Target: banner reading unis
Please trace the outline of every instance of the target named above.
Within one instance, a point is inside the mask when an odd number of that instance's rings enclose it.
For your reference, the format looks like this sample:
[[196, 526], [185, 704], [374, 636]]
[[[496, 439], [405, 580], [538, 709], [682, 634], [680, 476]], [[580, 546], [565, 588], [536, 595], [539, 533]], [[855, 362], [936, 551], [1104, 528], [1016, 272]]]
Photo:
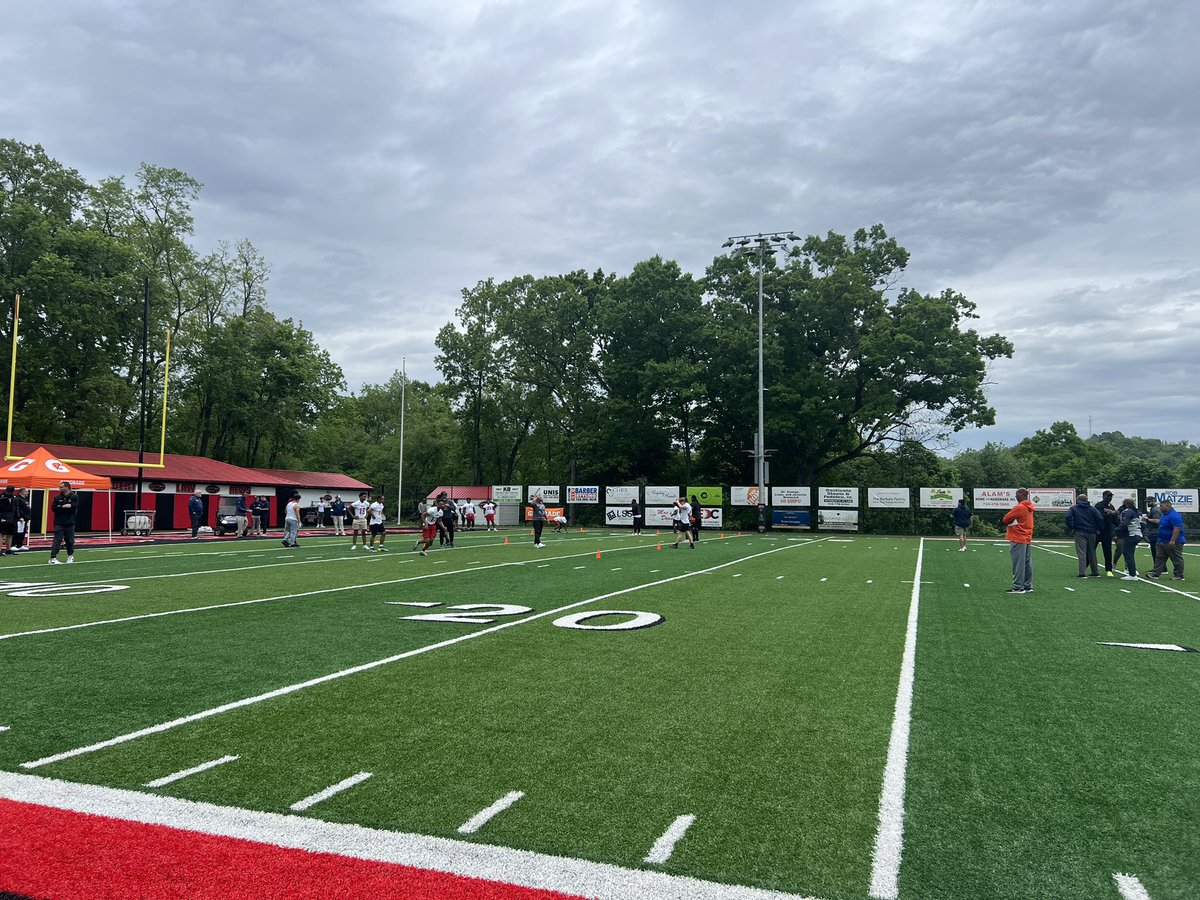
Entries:
[[561, 502], [561, 488], [557, 485], [529, 485], [527, 497], [531, 500], [536, 496], [540, 494], [546, 504]]

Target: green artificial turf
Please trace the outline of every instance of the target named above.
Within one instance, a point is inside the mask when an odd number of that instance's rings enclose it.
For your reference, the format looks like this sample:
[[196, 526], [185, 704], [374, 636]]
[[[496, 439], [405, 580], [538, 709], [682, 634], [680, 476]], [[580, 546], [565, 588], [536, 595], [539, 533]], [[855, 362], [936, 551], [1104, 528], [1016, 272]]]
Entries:
[[[158, 793], [274, 812], [362, 770], [372, 778], [307, 810], [304, 815], [639, 866], [656, 838], [682, 813], [697, 818], [662, 870], [837, 899], [865, 898], [919, 542], [861, 535], [811, 543], [784, 535], [707, 536], [697, 550], [655, 549], [661, 538], [602, 532], [550, 536], [542, 551], [510, 532], [510, 546], [499, 535], [459, 535], [459, 548], [419, 558], [394, 536], [387, 555], [346, 552], [347, 541], [311, 540], [295, 552], [254, 541], [81, 553], [75, 567], [10, 566], [10, 581], [126, 584], [124, 591], [68, 599], [0, 597], [0, 634], [272, 597], [285, 599], [0, 640], [0, 767], [19, 772], [23, 763], [356, 666], [479, 632], [479, 637], [38, 768], [38, 775], [138, 789], [147, 781], [232, 753], [240, 759], [158, 789]], [[1200, 644], [1200, 602], [1151, 584], [1074, 578], [1074, 557], [1064, 545], [1035, 550], [1035, 594], [1009, 597], [1007, 546], [928, 541], [924, 549], [900, 897], [1114, 897], [1113, 872], [1136, 872], [1155, 899], [1198, 895], [1200, 753], [1195, 744], [1200, 655], [1100, 648], [1097, 640]], [[645, 611], [666, 617], [659, 625], [629, 632], [574, 631], [552, 624], [565, 611], [493, 631], [495, 625], [578, 604], [575, 609]], [[409, 620], [457, 604], [511, 604], [532, 610], [481, 625]], [[470, 837], [457, 826], [511, 790], [526, 795]]]

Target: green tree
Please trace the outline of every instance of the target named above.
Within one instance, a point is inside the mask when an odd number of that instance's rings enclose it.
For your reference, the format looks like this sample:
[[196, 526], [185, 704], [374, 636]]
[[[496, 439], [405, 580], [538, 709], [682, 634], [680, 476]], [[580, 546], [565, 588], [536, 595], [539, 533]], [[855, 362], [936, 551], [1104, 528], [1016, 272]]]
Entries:
[[[933, 296], [902, 288], [892, 300], [889, 293], [907, 265], [908, 253], [878, 225], [847, 238], [836, 234], [809, 238], [789, 255], [781, 269], [769, 258], [764, 272], [766, 383], [769, 388], [765, 444], [778, 449], [772, 475], [810, 485], [826, 470], [863, 455], [880, 452], [901, 439], [929, 443], [970, 427], [992, 424], [995, 416], [983, 392], [988, 361], [1011, 355], [1013, 346], [1000, 335], [983, 336], [966, 325], [976, 317], [974, 304], [950, 289]], [[724, 408], [714, 438], [726, 459], [751, 445], [753, 432], [756, 330], [757, 274], [749, 257], [719, 257], [708, 270], [707, 281], [720, 338], [719, 355], [709, 371], [715, 382], [709, 394], [724, 394]]]
[[1115, 461], [1114, 454], [1105, 445], [1086, 442], [1080, 438], [1074, 426], [1069, 422], [1059, 421], [1016, 444], [1012, 451], [1028, 465], [1032, 480], [1042, 487], [1065, 487], [1084, 488], [1098, 484], [1098, 476]]

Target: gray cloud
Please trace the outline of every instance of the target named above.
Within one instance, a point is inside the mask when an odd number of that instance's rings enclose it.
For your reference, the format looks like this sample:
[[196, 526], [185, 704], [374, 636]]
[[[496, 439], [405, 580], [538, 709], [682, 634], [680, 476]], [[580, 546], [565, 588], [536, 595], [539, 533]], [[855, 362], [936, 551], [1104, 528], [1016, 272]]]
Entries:
[[[271, 308], [304, 321], [345, 368], [352, 385], [386, 379], [404, 355], [415, 377], [434, 378], [432, 336], [453, 314], [461, 289], [480, 279], [583, 268], [622, 271], [658, 252], [699, 274], [728, 234], [781, 228], [820, 233], [882, 222], [914, 255], [905, 283], [926, 291], [954, 286], [979, 303], [980, 328], [1010, 335], [1018, 356], [993, 368], [997, 426], [959, 438], [963, 445], [1016, 439], [1057, 419], [1167, 438], [1189, 438], [1200, 404], [1186, 392], [1160, 403], [1138, 395], [1108, 368], [1127, 346], [1141, 348], [1194, 382], [1189, 334], [1195, 334], [1198, 175], [1193, 158], [1200, 136], [1195, 19], [1182, 0], [1137, 5], [1108, 0], [1073, 3], [828, 2], [752, 10], [729, 3], [637, 2], [314, 3], [69, 2], [12, 9], [0, 61], [24, 77], [10, 80], [0, 107], [9, 135], [37, 143], [90, 178], [132, 173], [141, 160], [180, 167], [206, 184], [197, 212], [197, 244], [249, 236], [272, 261]], [[1090, 340], [1096, 356], [1068, 352]]]

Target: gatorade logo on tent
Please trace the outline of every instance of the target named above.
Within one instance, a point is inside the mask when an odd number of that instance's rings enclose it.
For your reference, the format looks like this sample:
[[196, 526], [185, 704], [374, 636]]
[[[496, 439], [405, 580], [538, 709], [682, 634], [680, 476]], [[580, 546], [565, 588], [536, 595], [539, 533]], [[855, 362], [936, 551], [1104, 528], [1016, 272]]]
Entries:
[[69, 474], [71, 470], [63, 463], [56, 459], [47, 459], [45, 462], [45, 467], [50, 470], [60, 474]]
[[14, 473], [19, 472], [34, 464], [35, 460], [28, 457], [8, 466], [6, 471]]

